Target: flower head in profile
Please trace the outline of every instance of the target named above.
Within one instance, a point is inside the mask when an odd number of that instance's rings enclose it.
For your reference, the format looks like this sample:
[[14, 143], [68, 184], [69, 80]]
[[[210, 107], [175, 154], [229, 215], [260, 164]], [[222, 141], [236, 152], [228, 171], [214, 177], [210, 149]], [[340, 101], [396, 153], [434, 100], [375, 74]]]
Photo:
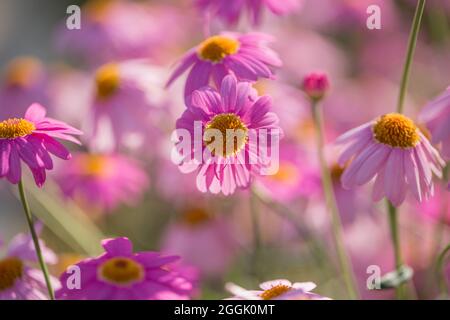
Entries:
[[63, 273], [60, 278], [62, 287], [56, 294], [59, 299], [82, 300], [169, 300], [189, 299], [192, 293], [193, 287], [192, 283], [171, 265], [179, 258], [175, 256], [163, 256], [157, 252], [143, 252], [133, 253], [131, 241], [127, 238], [106, 239], [102, 243], [105, 253], [97, 257], [83, 260], [75, 265], [80, 269], [80, 288], [67, 288], [68, 278], [73, 273], [67, 272]]
[[245, 188], [249, 186], [252, 175], [270, 174], [272, 165], [278, 163], [276, 156], [272, 157], [271, 151], [278, 151], [278, 144], [282, 134], [276, 113], [270, 112], [271, 104], [271, 99], [268, 95], [259, 98], [249, 82], [238, 82], [233, 75], [229, 75], [222, 82], [220, 92], [208, 86], [193, 92], [191, 102], [176, 124], [176, 147], [180, 157], [176, 160], [182, 172], [187, 173], [197, 171], [197, 188], [203, 192], [210, 192], [216, 194], [221, 192], [225, 195], [230, 195], [238, 188]]
[[219, 18], [230, 25], [236, 24], [239, 20], [243, 12], [247, 10], [252, 23], [255, 25], [260, 24], [262, 12], [265, 7], [271, 11], [274, 15], [284, 15], [294, 11], [300, 7], [302, 0], [226, 0], [196, 0], [196, 3], [200, 10]]
[[65, 196], [69, 197], [91, 208], [109, 212], [121, 204], [124, 203], [132, 205], [136, 203], [147, 188], [149, 183], [146, 173], [136, 161], [128, 157], [117, 154], [99, 154], [77, 153], [69, 163], [57, 171], [57, 181]]
[[281, 62], [276, 53], [270, 49], [267, 45], [272, 39], [267, 35], [260, 33], [241, 34], [228, 32], [217, 35], [208, 38], [196, 47], [188, 51], [182, 59], [170, 78], [167, 85], [169, 85], [188, 69], [190, 69], [186, 82], [185, 89], [185, 97], [189, 97], [193, 91], [208, 85], [212, 79], [218, 88], [224, 77], [229, 74], [234, 74], [238, 80], [249, 81], [255, 82], [260, 78], [273, 78], [273, 67], [277, 67], [281, 66]]
[[[0, 258], [0, 300], [48, 300], [48, 291], [42, 271], [34, 268], [33, 265], [37, 263], [38, 259], [35, 252], [31, 236], [23, 234], [17, 234], [10, 242], [6, 250], [6, 255]], [[48, 263], [53, 264], [57, 261], [56, 255], [41, 242], [41, 246], [43, 253], [44, 260]], [[52, 283], [53, 287], [57, 288], [59, 284], [57, 279], [51, 277], [50, 280]], [[1, 243], [0, 249], [3, 249]]]
[[46, 112], [45, 108], [38, 104], [33, 104], [28, 109], [23, 118], [11, 118], [0, 122], [0, 178], [6, 177], [11, 183], [16, 184], [21, 180], [22, 173], [21, 166], [22, 161], [30, 168], [38, 188], [42, 186], [46, 179], [46, 170], [54, 169], [51, 154], [64, 160], [70, 159], [71, 155], [67, 149], [59, 142], [55, 139], [67, 140], [79, 144], [79, 142], [73, 135], [82, 135], [81, 131], [74, 128], [61, 121], [46, 117]]
[[442, 154], [445, 158], [450, 160], [450, 87], [445, 92], [429, 103], [422, 111], [420, 115], [420, 120], [426, 123], [427, 128], [429, 129], [432, 136], [432, 142], [435, 144], [442, 143]]
[[433, 174], [439, 177], [442, 175], [442, 167], [444, 163], [437, 151], [418, 128], [412, 120], [402, 114], [393, 113], [382, 116], [375, 120], [362, 125], [349, 131], [337, 139], [337, 143], [345, 145], [338, 161], [341, 167], [351, 160], [341, 177], [343, 188], [350, 189], [364, 184], [376, 177], [372, 196], [374, 201], [378, 201], [385, 197], [396, 206], [400, 205], [404, 200], [408, 190], [414, 195], [417, 200], [427, 199], [433, 195], [434, 189], [432, 178]]
[[310, 282], [296, 283], [292, 283], [288, 280], [284, 279], [279, 279], [260, 283], [260, 290], [248, 290], [236, 285], [232, 283], [227, 283], [226, 288], [234, 296], [228, 300], [328, 300], [330, 299], [311, 292], [316, 286], [314, 283]]

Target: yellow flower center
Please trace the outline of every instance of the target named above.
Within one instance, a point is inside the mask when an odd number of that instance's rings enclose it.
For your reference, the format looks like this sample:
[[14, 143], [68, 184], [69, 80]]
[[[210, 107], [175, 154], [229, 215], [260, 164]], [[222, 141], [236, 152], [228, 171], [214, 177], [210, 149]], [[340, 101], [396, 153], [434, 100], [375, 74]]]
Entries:
[[190, 208], [183, 213], [183, 221], [187, 224], [192, 226], [196, 226], [201, 224], [207, 221], [211, 218], [207, 211], [202, 208]]
[[272, 176], [270, 177], [274, 180], [283, 183], [292, 184], [296, 182], [298, 178], [299, 174], [299, 172], [296, 166], [291, 163], [281, 163], [279, 167], [278, 172]]
[[237, 52], [239, 48], [239, 42], [232, 38], [224, 36], [212, 36], [202, 42], [199, 46], [198, 50], [198, 54], [201, 59], [209, 61], [215, 63], [221, 62], [224, 58]]
[[[205, 126], [204, 141], [207, 147], [215, 154], [216, 152], [225, 157], [235, 154], [242, 150], [247, 142], [248, 138], [248, 130], [246, 126], [238, 116], [232, 113], [225, 114], [219, 114], [213, 117], [211, 121]], [[216, 142], [216, 138], [222, 140], [222, 145], [220, 141]]]
[[6, 70], [6, 84], [10, 86], [17, 87], [28, 87], [32, 85], [37, 82], [43, 70], [42, 64], [36, 59], [31, 57], [20, 57], [22, 58], [17, 58], [10, 62]]
[[103, 263], [99, 268], [99, 274], [100, 278], [107, 282], [117, 285], [122, 286], [128, 286], [140, 281], [143, 279], [145, 272], [143, 266], [137, 262], [131, 259], [124, 257], [116, 257], [108, 260]]
[[273, 286], [273, 287], [264, 291], [260, 294], [260, 297], [264, 300], [270, 300], [274, 298], [276, 298], [283, 294], [287, 293], [288, 291], [292, 290], [292, 287], [285, 285], [280, 284], [280, 285]]
[[105, 99], [111, 97], [118, 89], [120, 84], [120, 80], [119, 69], [117, 65], [113, 63], [104, 65], [97, 70], [95, 79], [97, 88], [97, 96], [101, 99]]
[[336, 163], [332, 165], [330, 169], [331, 177], [333, 182], [340, 182], [340, 179], [345, 169], [346, 168], [343, 168]]
[[105, 156], [92, 154], [93, 155], [86, 155], [81, 158], [81, 169], [85, 175], [92, 176], [101, 176], [107, 173], [110, 167], [110, 164]]
[[32, 133], [36, 129], [34, 124], [28, 120], [22, 119], [13, 118], [0, 122], [0, 139], [10, 139], [27, 136]]
[[85, 4], [83, 9], [87, 14], [90, 19], [97, 22], [101, 22], [105, 20], [108, 14], [110, 9], [112, 6], [116, 1], [112, 0], [90, 0]]
[[386, 144], [392, 147], [410, 148], [415, 146], [419, 142], [420, 138], [418, 133], [418, 129], [412, 120], [401, 114], [391, 113], [392, 114], [387, 114], [380, 117], [373, 127], [373, 132], [376, 140], [381, 143]]
[[22, 261], [16, 258], [13, 257], [0, 260], [0, 291], [6, 290], [14, 286], [15, 282], [22, 277], [23, 273], [23, 265]]

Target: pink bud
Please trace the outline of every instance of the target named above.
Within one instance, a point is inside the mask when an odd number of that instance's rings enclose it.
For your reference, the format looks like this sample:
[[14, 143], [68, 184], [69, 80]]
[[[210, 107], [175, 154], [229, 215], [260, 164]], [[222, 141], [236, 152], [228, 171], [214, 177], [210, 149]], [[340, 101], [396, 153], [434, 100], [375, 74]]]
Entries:
[[327, 75], [324, 73], [314, 72], [305, 76], [303, 83], [302, 88], [309, 98], [316, 101], [321, 100], [327, 92], [329, 88], [329, 81]]

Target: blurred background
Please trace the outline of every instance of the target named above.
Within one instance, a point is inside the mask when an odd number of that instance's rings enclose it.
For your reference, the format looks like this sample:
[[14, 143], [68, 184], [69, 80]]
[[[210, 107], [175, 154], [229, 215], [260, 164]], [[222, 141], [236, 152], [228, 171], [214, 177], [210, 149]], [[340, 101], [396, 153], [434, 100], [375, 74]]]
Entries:
[[[286, 136], [281, 145], [281, 167], [277, 175], [254, 179], [252, 187], [256, 194], [252, 196], [248, 190], [238, 190], [231, 196], [204, 194], [197, 190], [195, 174], [182, 174], [170, 158], [170, 135], [184, 108], [182, 96], [183, 78], [166, 90], [164, 86], [177, 59], [205, 38], [205, 18], [191, 0], [175, 1], [99, 1], [1, 0], [0, 5], [0, 115], [22, 114], [31, 102], [39, 102], [47, 107], [50, 115], [84, 130], [83, 147], [70, 146], [75, 155], [71, 165], [60, 161], [48, 175], [49, 180], [41, 190], [35, 187], [31, 179], [27, 179], [27, 189], [34, 213], [45, 225], [42, 236], [50, 247], [58, 253], [61, 262], [51, 269], [55, 276], [76, 260], [101, 253], [99, 239], [116, 236], [126, 236], [133, 240], [136, 250], [154, 250], [181, 256], [183, 264], [198, 272], [199, 282], [198, 299], [225, 299], [224, 282], [232, 281], [250, 289], [265, 280], [287, 278], [294, 282], [312, 281], [318, 284], [317, 292], [332, 298], [347, 298], [340, 274], [339, 275], [321, 188], [309, 106], [299, 89], [302, 77], [312, 71], [324, 71], [330, 76], [331, 90], [323, 104], [326, 127], [328, 161], [333, 173], [334, 186], [345, 231], [345, 244], [351, 255], [357, 281], [362, 297], [367, 299], [392, 298], [393, 291], [371, 291], [366, 288], [367, 266], [377, 265], [384, 274], [394, 268], [384, 203], [371, 203], [370, 186], [347, 192], [340, 187], [339, 178], [342, 171], [336, 164], [336, 150], [331, 146], [336, 136], [395, 108], [407, 41], [416, 0], [303, 0], [297, 10], [277, 17], [265, 9], [261, 25], [253, 26], [244, 13], [236, 25], [229, 26], [218, 18], [211, 18], [210, 33], [214, 34], [223, 30], [258, 31], [270, 34], [276, 39], [271, 46], [280, 56], [283, 63], [275, 81], [261, 81], [255, 84], [259, 93], [271, 95]], [[410, 198], [400, 210], [400, 229], [405, 260], [416, 272], [409, 289], [411, 298], [435, 299], [439, 293], [433, 266], [438, 252], [449, 240], [450, 206], [444, 183], [437, 182], [436, 197], [422, 205]], [[94, 137], [90, 126], [96, 82], [95, 73], [99, 66], [112, 61], [131, 64], [136, 69], [127, 76], [144, 79], [138, 85], [149, 94], [148, 107], [150, 117], [144, 129], [112, 144], [109, 136]], [[405, 112], [414, 119], [423, 106], [449, 86], [450, 1], [428, 0], [411, 75]], [[4, 241], [27, 229], [14, 187], [3, 178], [0, 182], [0, 236]], [[82, 7], [82, 30], [66, 30], [67, 7], [73, 3]], [[367, 6], [377, 4], [381, 9], [381, 30], [370, 30], [366, 28]], [[251, 210], [259, 215], [260, 250], [255, 253]], [[15, 80], [18, 88], [10, 87]], [[124, 111], [132, 107], [124, 104]]]

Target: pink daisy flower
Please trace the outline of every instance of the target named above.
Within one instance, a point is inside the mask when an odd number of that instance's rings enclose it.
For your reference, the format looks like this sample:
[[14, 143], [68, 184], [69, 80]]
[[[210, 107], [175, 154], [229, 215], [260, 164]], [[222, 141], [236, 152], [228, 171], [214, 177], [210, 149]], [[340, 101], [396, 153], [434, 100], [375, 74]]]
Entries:
[[171, 267], [172, 264], [179, 259], [175, 256], [163, 256], [156, 252], [145, 252], [133, 253], [131, 241], [126, 237], [104, 240], [102, 244], [106, 252], [98, 257], [86, 259], [76, 264], [80, 271], [80, 288], [67, 288], [68, 279], [72, 273], [68, 272], [62, 274], [60, 280], [63, 287], [55, 293], [59, 299], [82, 300], [144, 300], [189, 299], [193, 289], [192, 283]]
[[[32, 265], [37, 263], [38, 259], [35, 252], [31, 236], [23, 234], [17, 234], [11, 241], [6, 249], [6, 255], [0, 258], [0, 300], [48, 300], [48, 291], [42, 271], [34, 268]], [[44, 259], [48, 263], [55, 264], [57, 259], [55, 254], [41, 242], [41, 247]], [[57, 278], [50, 277], [53, 287], [57, 288], [59, 285]], [[0, 240], [0, 250], [3, 247]]]
[[196, 0], [196, 4], [200, 9], [206, 13], [209, 13], [220, 18], [228, 24], [233, 25], [237, 23], [242, 13], [247, 8], [252, 23], [255, 25], [259, 24], [261, 20], [262, 10], [265, 7], [269, 9], [274, 15], [284, 15], [294, 11], [300, 7], [302, 0], [227, 0]]
[[362, 125], [344, 134], [337, 139], [337, 143], [345, 145], [338, 161], [342, 167], [350, 160], [352, 161], [345, 170], [341, 178], [343, 188], [350, 189], [364, 184], [376, 177], [372, 197], [374, 201], [378, 201], [385, 197], [391, 201], [395, 206], [399, 206], [404, 200], [408, 190], [412, 192], [416, 199], [421, 202], [423, 198], [427, 199], [433, 195], [434, 190], [432, 178], [433, 173], [440, 178], [442, 174], [442, 166], [445, 164], [436, 150], [416, 126], [412, 120], [401, 114], [391, 113], [382, 116], [375, 120]]
[[18, 184], [21, 179], [22, 172], [21, 167], [21, 160], [30, 168], [38, 187], [42, 186], [46, 179], [46, 170], [51, 170], [53, 167], [53, 162], [50, 154], [67, 161], [72, 156], [67, 149], [59, 142], [54, 139], [56, 138], [73, 142], [79, 144], [79, 141], [72, 135], [82, 135], [80, 131], [62, 122], [46, 117], [46, 112], [45, 108], [38, 104], [32, 104], [26, 112], [24, 118], [12, 118], [0, 122], [0, 177], [6, 177], [12, 184]]
[[141, 197], [148, 186], [149, 182], [146, 173], [136, 161], [130, 158], [116, 154], [99, 154], [77, 153], [70, 162], [58, 171], [57, 176], [57, 181], [65, 196], [72, 198], [89, 207], [103, 211], [105, 210], [109, 212], [116, 208], [123, 203], [131, 205], [135, 204]]
[[229, 74], [234, 74], [238, 80], [251, 81], [256, 81], [260, 78], [274, 78], [272, 67], [280, 67], [282, 63], [277, 54], [266, 45], [273, 40], [267, 34], [255, 33], [242, 34], [226, 32], [210, 37], [197, 46], [187, 52], [180, 62], [167, 83], [168, 86], [183, 73], [190, 68], [185, 87], [185, 97], [188, 97], [193, 91], [210, 84], [211, 77], [218, 88], [224, 77]]
[[442, 154], [446, 159], [450, 160], [450, 87], [445, 92], [429, 103], [422, 111], [420, 115], [420, 120], [426, 123], [427, 127], [430, 131], [432, 136], [432, 142], [435, 144], [442, 143]]
[[201, 192], [221, 193], [228, 195], [233, 194], [236, 188], [245, 188], [249, 186], [252, 175], [270, 174], [272, 163], [268, 156], [271, 150], [276, 150], [282, 134], [277, 115], [269, 111], [271, 107], [271, 98], [267, 96], [258, 97], [255, 91], [248, 82], [238, 82], [232, 74], [223, 79], [220, 92], [208, 87], [192, 92], [192, 101], [176, 124], [176, 133], [178, 141], [176, 145], [180, 158], [175, 160], [184, 174], [197, 170], [197, 187]]
[[329, 300], [329, 298], [323, 297], [317, 294], [309, 292], [317, 287], [313, 282], [293, 283], [285, 279], [280, 279], [260, 283], [260, 290], [248, 290], [231, 283], [226, 284], [226, 289], [234, 296], [228, 300]]

